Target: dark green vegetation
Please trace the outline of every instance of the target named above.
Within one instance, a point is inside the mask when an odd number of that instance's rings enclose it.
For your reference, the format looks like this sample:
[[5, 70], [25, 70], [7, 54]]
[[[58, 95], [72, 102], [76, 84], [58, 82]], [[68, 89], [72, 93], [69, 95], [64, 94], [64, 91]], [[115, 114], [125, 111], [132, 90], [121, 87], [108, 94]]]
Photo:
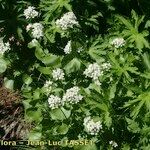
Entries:
[[[0, 37], [3, 37], [3, 42], [10, 42], [10, 49], [0, 56], [0, 72], [5, 79], [4, 82], [5, 87], [15, 91], [19, 89], [23, 98], [22, 102], [24, 106], [24, 119], [34, 126], [25, 139], [36, 140], [51, 140], [55, 141], [66, 140], [77, 140], [81, 138], [94, 140], [94, 145], [61, 145], [57, 149], [92, 150], [110, 150], [114, 149], [123, 150], [150, 150], [150, 53], [150, 37], [149, 33], [150, 27], [150, 0], [42, 0], [35, 1], [4, 0], [0, 0]], [[82, 101], [76, 104], [66, 104], [62, 107], [51, 109], [48, 103], [48, 98], [52, 95], [58, 96], [62, 99], [68, 89], [74, 86], [80, 87], [80, 93], [83, 97]], [[84, 75], [84, 71], [88, 68], [89, 64], [97, 63], [100, 66], [108, 61], [111, 65], [110, 70], [104, 70], [103, 75], [97, 78], [102, 85], [97, 85], [91, 78]], [[64, 31], [56, 25], [56, 20], [61, 18], [66, 12], [73, 12], [77, 19], [78, 25]], [[102, 123], [102, 128], [97, 135], [90, 135], [85, 129], [83, 123], [86, 116], [88, 116]], [[26, 31], [27, 24], [39, 22], [43, 25], [44, 36], [37, 39], [35, 43], [31, 42], [33, 38], [32, 33]], [[28, 6], [34, 6], [40, 15], [32, 19], [26, 19], [23, 13]], [[60, 68], [64, 70], [64, 81], [57, 80], [53, 77], [52, 73], [55, 68]], [[124, 39], [124, 44], [118, 47], [111, 43], [116, 38], [120, 38]], [[65, 55], [64, 48], [69, 41], [71, 41], [71, 47], [72, 51]], [[53, 82], [48, 94], [44, 86], [49, 79]], [[115, 141], [118, 146], [114, 147], [108, 142]], [[44, 149], [50, 149], [48, 145], [44, 145]], [[83, 51], [78, 52], [79, 49]]]

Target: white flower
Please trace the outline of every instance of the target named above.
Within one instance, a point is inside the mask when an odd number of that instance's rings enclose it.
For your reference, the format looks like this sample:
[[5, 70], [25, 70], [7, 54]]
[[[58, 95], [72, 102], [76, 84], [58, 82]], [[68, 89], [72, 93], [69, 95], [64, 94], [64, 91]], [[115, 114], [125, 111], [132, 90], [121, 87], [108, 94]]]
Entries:
[[108, 71], [111, 67], [111, 65], [108, 61], [107, 63], [103, 63], [101, 66], [103, 70]]
[[64, 80], [64, 75], [65, 75], [63, 70], [59, 68], [58, 68], [54, 70], [53, 69], [52, 74], [53, 78], [57, 81], [58, 80]]
[[40, 23], [34, 23], [32, 26], [32, 35], [33, 37], [38, 39], [43, 36], [43, 25]]
[[6, 52], [4, 51], [10, 50], [10, 46], [9, 42], [4, 43], [1, 37], [0, 39], [0, 54], [4, 55], [3, 54]]
[[32, 24], [28, 24], [26, 27], [26, 30], [27, 32], [31, 30], [32, 28]]
[[87, 76], [85, 77], [89, 77], [93, 79], [93, 80], [97, 80], [99, 76], [103, 75], [103, 72], [100, 67], [97, 63], [93, 63], [95, 64], [90, 64], [86, 70], [85, 70], [83, 74]]
[[87, 139], [87, 135], [85, 134], [83, 135], [79, 134], [78, 137], [79, 140], [82, 140]]
[[37, 17], [39, 13], [35, 10], [35, 7], [31, 6], [28, 7], [28, 8], [24, 10], [24, 15], [26, 18], [27, 19], [33, 18]]
[[44, 85], [45, 92], [49, 94], [51, 91], [53, 82], [49, 80], [47, 80]]
[[113, 39], [113, 41], [111, 42], [111, 46], [112, 44], [115, 48], [119, 48], [124, 46], [125, 44], [125, 40], [122, 38], [117, 38]]
[[87, 124], [91, 119], [91, 117], [89, 116], [85, 118], [84, 117], [84, 121], [83, 125], [86, 126]]
[[93, 119], [91, 119], [90, 115], [89, 117], [87, 117], [84, 119], [84, 123], [83, 124], [85, 128], [86, 132], [92, 135], [97, 135], [100, 130], [102, 129], [102, 125], [100, 121], [94, 122]]
[[49, 80], [47, 80], [44, 85], [44, 87], [48, 88], [49, 87], [53, 84], [53, 82]]
[[64, 49], [65, 54], [67, 54], [71, 53], [72, 50], [71, 45], [71, 41], [68, 41], [68, 42]]
[[50, 95], [48, 99], [49, 106], [51, 109], [55, 109], [61, 106], [63, 106], [63, 104], [61, 98], [57, 97], [59, 96]]
[[67, 89], [67, 90], [63, 97], [63, 101], [66, 102], [70, 103], [71, 104], [75, 104], [82, 100], [83, 98], [83, 96], [79, 94], [79, 89], [80, 91], [79, 87], [75, 86], [69, 89]]
[[27, 25], [26, 29], [27, 31], [27, 32], [31, 30], [31, 35], [32, 33], [33, 38], [38, 39], [43, 36], [43, 28], [44, 28], [42, 24], [40, 23], [35, 23]]
[[69, 13], [65, 13], [61, 18], [56, 20], [56, 25], [62, 29], [63, 30], [65, 30], [69, 28], [73, 28], [74, 25], [78, 25], [78, 22], [76, 17], [74, 13], [72, 12], [67, 12]]
[[109, 144], [113, 147], [118, 147], [118, 144], [116, 142], [112, 141], [110, 141]]
[[35, 45], [39, 42], [35, 39], [34, 38], [31, 42], [32, 45], [37, 46]]
[[97, 79], [98, 80], [94, 80], [94, 82], [97, 86], [101, 86], [101, 82]]

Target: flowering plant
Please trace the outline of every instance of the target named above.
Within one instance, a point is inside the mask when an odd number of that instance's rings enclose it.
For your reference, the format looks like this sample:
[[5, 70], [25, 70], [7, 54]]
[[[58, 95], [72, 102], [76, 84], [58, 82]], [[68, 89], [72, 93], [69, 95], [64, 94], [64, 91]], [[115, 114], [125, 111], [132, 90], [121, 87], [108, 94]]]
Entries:
[[[149, 132], [150, 116], [150, 79], [149, 38], [149, 20], [138, 12], [133, 10], [125, 16], [121, 10], [118, 13], [118, 7], [113, 0], [105, 0], [99, 1], [89, 0], [77, 1], [69, 0], [43, 0], [37, 2], [36, 6], [31, 2], [17, 2], [13, 4], [17, 10], [18, 25], [15, 29], [12, 34], [5, 36], [1, 33], [0, 47], [1, 61], [0, 72], [6, 77], [5, 86], [12, 89], [19, 89], [22, 93], [24, 109], [24, 119], [34, 125], [32, 129], [27, 135], [25, 139], [31, 140], [42, 140], [61, 141], [61, 145], [55, 147], [59, 149], [90, 150], [109, 150], [116, 149], [120, 150], [141, 149], [146, 150], [150, 148], [149, 140], [150, 140]], [[72, 140], [92, 140], [92, 144], [88, 143], [84, 144], [80, 143], [70, 143], [64, 144], [64, 141], [70, 141]], [[51, 145], [45, 144], [43, 148], [49, 149]], [[5, 34], [9, 30], [4, 27]], [[123, 6], [125, 2], [120, 1]], [[130, 0], [127, 2], [131, 4]], [[4, 6], [8, 4], [7, 1]]]

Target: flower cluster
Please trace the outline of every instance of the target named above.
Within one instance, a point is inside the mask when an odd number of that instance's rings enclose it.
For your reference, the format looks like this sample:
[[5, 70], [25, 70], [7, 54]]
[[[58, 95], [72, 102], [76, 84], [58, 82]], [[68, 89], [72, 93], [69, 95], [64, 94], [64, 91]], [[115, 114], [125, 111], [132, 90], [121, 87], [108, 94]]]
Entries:
[[44, 88], [46, 93], [50, 93], [50, 90], [51, 92], [53, 82], [49, 80], [47, 80], [44, 85]]
[[57, 97], [59, 96], [50, 95], [48, 99], [49, 106], [51, 109], [55, 109], [61, 106], [63, 106], [63, 104], [61, 98]]
[[92, 135], [97, 135], [100, 130], [102, 129], [102, 125], [100, 121], [94, 122], [93, 119], [92, 120], [90, 116], [85, 118], [84, 119], [84, 123], [83, 124], [85, 128], [86, 132]]
[[40, 23], [35, 23], [31, 24], [27, 25], [26, 29], [27, 31], [27, 32], [31, 30], [31, 35], [32, 33], [33, 38], [38, 39], [43, 36], [43, 25]]
[[111, 68], [111, 64], [108, 62], [104, 63], [101, 65], [101, 66], [103, 70], [107, 71]]
[[68, 41], [68, 42], [64, 49], [65, 54], [70, 54], [72, 50], [71, 43], [71, 41]]
[[56, 81], [59, 80], [64, 80], [64, 75], [65, 75], [63, 70], [59, 68], [56, 69], [52, 71], [52, 76]]
[[68, 88], [65, 94], [64, 93], [63, 100], [65, 102], [67, 102], [71, 104], [76, 104], [83, 99], [83, 97], [80, 93], [79, 95], [79, 89], [80, 91], [79, 87], [75, 86], [73, 87], [69, 89]]
[[28, 7], [28, 8], [24, 10], [24, 17], [25, 15], [26, 19], [29, 19], [37, 17], [39, 13], [35, 10], [35, 7], [31, 6]]
[[110, 141], [109, 144], [113, 147], [118, 147], [118, 144], [116, 142], [112, 141]]
[[32, 45], [35, 46], [37, 45], [38, 41], [35, 39], [34, 38], [31, 42]]
[[94, 80], [94, 82], [97, 86], [101, 86], [101, 82], [97, 79], [98, 80]]
[[10, 50], [10, 46], [9, 42], [5, 43], [3, 41], [1, 37], [0, 39], [0, 54], [4, 55], [3, 54], [6, 52], [4, 51]]
[[63, 30], [65, 30], [69, 28], [73, 28], [74, 25], [78, 25], [78, 22], [76, 17], [74, 13], [72, 12], [67, 12], [69, 13], [65, 13], [61, 18], [56, 20], [56, 25], [62, 29]]
[[97, 63], [92, 63], [94, 64], [90, 64], [86, 70], [85, 70], [83, 74], [87, 76], [85, 77], [89, 77], [93, 79], [93, 80], [97, 80], [99, 76], [103, 75], [103, 72], [100, 67]]
[[113, 39], [113, 41], [111, 42], [111, 46], [112, 44], [115, 48], [119, 48], [124, 46], [125, 44], [125, 40], [122, 38], [117, 38]]

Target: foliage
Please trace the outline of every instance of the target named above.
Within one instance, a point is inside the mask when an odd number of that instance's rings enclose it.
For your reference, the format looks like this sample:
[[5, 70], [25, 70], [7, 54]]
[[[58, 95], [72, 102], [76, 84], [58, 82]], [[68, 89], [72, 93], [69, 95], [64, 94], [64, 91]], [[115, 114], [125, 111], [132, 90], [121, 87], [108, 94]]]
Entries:
[[[149, 14], [143, 8], [147, 2], [130, 0], [125, 1], [121, 0], [117, 1], [111, 0], [57, 0], [42, 0], [37, 2], [35, 6], [39, 14], [38, 17], [26, 19], [24, 15], [24, 10], [29, 6], [35, 5], [30, 1], [18, 1], [16, 0], [11, 3], [6, 0], [0, 3], [2, 15], [0, 18], [1, 36], [4, 42], [9, 41], [11, 49], [0, 56], [0, 72], [5, 78], [5, 86], [13, 90], [19, 89], [23, 95], [24, 114], [24, 118], [34, 125], [32, 129], [26, 138], [30, 140], [55, 141], [60, 141], [64, 144], [55, 147], [59, 149], [90, 150], [109, 150], [116, 149], [120, 150], [139, 149], [145, 150], [149, 149], [150, 132], [150, 70], [149, 21], [146, 15]], [[27, 26], [35, 23], [39, 23], [43, 25], [44, 29], [39, 31], [43, 33], [40, 38], [33, 39], [33, 32], [40, 33], [32, 28], [30, 33], [27, 32]], [[78, 140], [82, 141], [83, 139], [92, 140], [93, 144], [82, 144], [79, 142], [66, 144], [62, 141]], [[67, 29], [64, 29], [55, 22], [61, 22], [65, 27], [68, 25]], [[49, 149], [49, 145], [45, 143], [44, 148]], [[124, 8], [119, 10], [118, 4]], [[11, 16], [12, 20], [7, 19]], [[71, 12], [68, 16], [67, 12]], [[135, 2], [135, 5], [130, 5]], [[54, 99], [51, 99], [52, 94]]]

